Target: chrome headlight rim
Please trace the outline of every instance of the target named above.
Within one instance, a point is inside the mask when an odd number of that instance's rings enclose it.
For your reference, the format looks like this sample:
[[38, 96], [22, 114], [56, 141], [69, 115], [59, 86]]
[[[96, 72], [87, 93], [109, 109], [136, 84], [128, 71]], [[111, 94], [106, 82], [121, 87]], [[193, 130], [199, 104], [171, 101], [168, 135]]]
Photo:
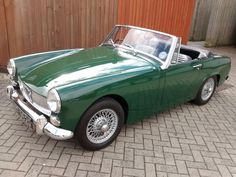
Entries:
[[47, 102], [48, 106], [51, 111], [51, 112], [55, 113], [59, 113], [61, 109], [61, 100], [59, 95], [56, 89], [54, 88], [50, 90], [49, 90], [47, 98]]
[[10, 76], [14, 77], [16, 73], [16, 68], [15, 63], [13, 59], [10, 59], [7, 66], [7, 69]]

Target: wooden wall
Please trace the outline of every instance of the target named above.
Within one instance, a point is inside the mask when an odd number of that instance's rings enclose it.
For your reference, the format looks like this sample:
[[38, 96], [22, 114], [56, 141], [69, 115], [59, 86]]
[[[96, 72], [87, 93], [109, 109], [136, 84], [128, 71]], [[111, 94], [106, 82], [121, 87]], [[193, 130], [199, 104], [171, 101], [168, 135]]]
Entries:
[[152, 29], [161, 31], [173, 34], [177, 36], [182, 37], [182, 42], [185, 43], [188, 41], [190, 26], [193, 12], [195, 3], [195, 0], [119, 0], [118, 11], [118, 23], [123, 24], [127, 24], [139, 26]]
[[44, 51], [68, 48], [93, 47], [101, 43], [104, 38], [115, 24], [129, 24], [158, 30], [174, 34], [178, 36], [182, 36], [184, 42], [187, 42], [191, 18], [194, 4], [194, 0], [0, 0], [0, 67], [6, 65], [10, 57], [14, 57], [26, 54]]

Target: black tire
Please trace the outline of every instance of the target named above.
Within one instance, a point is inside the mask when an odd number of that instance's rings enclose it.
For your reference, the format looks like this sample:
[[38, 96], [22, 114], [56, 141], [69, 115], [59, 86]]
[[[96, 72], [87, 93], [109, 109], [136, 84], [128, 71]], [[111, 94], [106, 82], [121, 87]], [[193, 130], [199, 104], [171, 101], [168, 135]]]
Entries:
[[[194, 104], [199, 105], [203, 105], [207, 103], [208, 103], [208, 102], [211, 98], [213, 95], [214, 94], [217, 83], [217, 80], [215, 76], [211, 77], [210, 77], [204, 81], [204, 82], [200, 88], [195, 99], [193, 101]], [[214, 85], [213, 90], [210, 96], [208, 97], [210, 98], [204, 99], [203, 99], [202, 95], [203, 89], [205, 85], [209, 80], [210, 80], [214, 81]]]
[[[85, 149], [90, 150], [98, 150], [107, 146], [111, 143], [112, 143], [114, 139], [118, 136], [121, 130], [122, 126], [124, 122], [124, 115], [125, 117], [124, 111], [121, 105], [115, 100], [111, 98], [107, 97], [108, 98], [104, 98], [98, 101], [89, 108], [82, 116], [78, 125], [75, 133], [80, 145]], [[90, 119], [92, 119], [95, 114], [104, 109], [111, 110], [113, 110], [116, 114], [118, 118], [117, 125], [117, 126], [110, 138], [105, 141], [101, 143], [95, 143], [89, 140], [88, 136], [87, 135], [87, 127], [89, 123]], [[110, 129], [109, 127], [108, 131]]]

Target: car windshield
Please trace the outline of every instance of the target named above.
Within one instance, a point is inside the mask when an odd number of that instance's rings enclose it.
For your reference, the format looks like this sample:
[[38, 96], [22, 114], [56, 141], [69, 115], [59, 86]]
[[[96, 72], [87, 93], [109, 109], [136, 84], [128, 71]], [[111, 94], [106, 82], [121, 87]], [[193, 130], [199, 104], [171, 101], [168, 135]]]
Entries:
[[124, 47], [127, 49], [131, 50], [135, 53], [140, 53], [145, 54], [154, 58], [155, 58], [163, 63], [166, 60], [170, 50], [170, 48], [172, 41], [172, 37], [164, 34], [149, 30], [141, 29], [133, 27], [121, 26], [116, 26], [114, 29], [103, 43], [103, 45], [107, 44], [116, 47], [116, 46], [120, 47]]

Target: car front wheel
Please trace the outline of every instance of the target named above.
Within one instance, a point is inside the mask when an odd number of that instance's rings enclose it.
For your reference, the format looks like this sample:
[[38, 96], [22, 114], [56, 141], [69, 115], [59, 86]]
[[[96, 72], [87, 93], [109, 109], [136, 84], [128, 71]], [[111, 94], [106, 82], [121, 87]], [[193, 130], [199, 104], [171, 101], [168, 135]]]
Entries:
[[111, 98], [104, 98], [97, 102], [88, 109], [82, 117], [77, 128], [76, 132], [80, 145], [84, 148], [88, 150], [97, 150], [105, 147], [108, 145], [117, 137], [121, 130], [124, 120], [124, 111], [121, 105], [115, 100]]
[[214, 93], [216, 86], [216, 77], [211, 77], [206, 80], [205, 81], [198, 92], [197, 96], [193, 102], [198, 105], [203, 105], [205, 104], [210, 100]]

